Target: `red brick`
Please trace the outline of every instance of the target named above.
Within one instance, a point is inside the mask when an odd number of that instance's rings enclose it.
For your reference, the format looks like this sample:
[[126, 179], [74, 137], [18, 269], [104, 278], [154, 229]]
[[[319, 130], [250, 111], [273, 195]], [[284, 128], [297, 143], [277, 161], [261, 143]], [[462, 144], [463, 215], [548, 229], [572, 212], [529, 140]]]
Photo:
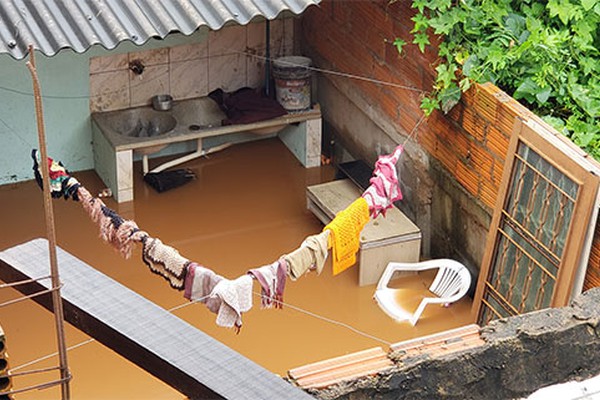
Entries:
[[479, 114], [474, 112], [473, 107], [466, 107], [462, 115], [462, 119], [461, 124], [463, 128], [467, 132], [476, 140], [483, 143], [489, 123]]
[[496, 201], [498, 193], [498, 188], [492, 185], [488, 184], [483, 184], [483, 181], [481, 185], [481, 190], [479, 198], [482, 203], [491, 209], [495, 208]]
[[476, 197], [478, 196], [479, 192], [479, 177], [477, 173], [471, 168], [467, 166], [460, 161], [456, 163], [455, 173], [454, 174], [459, 183], [471, 194]]
[[509, 143], [509, 138], [502, 132], [495, 127], [491, 125], [488, 130], [487, 139], [485, 144], [492, 154], [496, 156], [500, 160], [504, 161], [506, 157], [507, 152]]
[[494, 160], [490, 153], [486, 149], [481, 146], [475, 145], [471, 146], [470, 160], [470, 164], [477, 170], [478, 170], [483, 180], [493, 181], [493, 166]]

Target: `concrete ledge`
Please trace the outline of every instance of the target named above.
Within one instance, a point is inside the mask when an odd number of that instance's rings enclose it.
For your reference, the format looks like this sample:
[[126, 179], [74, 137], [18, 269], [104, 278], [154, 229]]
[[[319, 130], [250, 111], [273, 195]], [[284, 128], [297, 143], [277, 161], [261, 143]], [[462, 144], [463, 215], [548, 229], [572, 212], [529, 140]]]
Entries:
[[492, 322], [481, 330], [482, 345], [446, 354], [432, 353], [395, 361], [395, 366], [374, 376], [363, 377], [318, 390], [308, 390], [319, 399], [385, 400], [392, 399], [511, 399], [525, 397], [542, 387], [574, 380], [587, 379], [600, 373], [600, 288], [593, 288], [575, 299], [571, 306], [555, 309], [548, 309]]

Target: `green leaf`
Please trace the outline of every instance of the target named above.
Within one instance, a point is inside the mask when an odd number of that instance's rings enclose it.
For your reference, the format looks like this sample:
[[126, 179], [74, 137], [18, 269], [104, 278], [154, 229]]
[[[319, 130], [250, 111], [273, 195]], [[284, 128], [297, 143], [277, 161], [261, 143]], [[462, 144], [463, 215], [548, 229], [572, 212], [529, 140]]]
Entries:
[[406, 41], [400, 38], [396, 38], [393, 42], [393, 44], [397, 49], [398, 53], [402, 54], [403, 46], [406, 45]]
[[414, 26], [413, 28], [410, 32], [412, 33], [426, 31], [429, 26], [429, 19], [424, 15], [425, 14], [419, 13], [410, 19], [414, 22]]
[[412, 4], [412, 8], [415, 8], [419, 10], [419, 13], [423, 13], [424, 8], [427, 6], [428, 2], [428, 0], [414, 0]]
[[454, 84], [450, 87], [444, 88], [438, 95], [438, 99], [439, 99], [442, 111], [446, 114], [460, 101], [461, 95], [461, 91], [459, 87]]
[[549, 86], [544, 88], [537, 92], [535, 96], [538, 101], [540, 105], [542, 105], [547, 102], [549, 98], [552, 93], [552, 90]]
[[598, 0], [581, 0], [581, 4], [585, 11], [588, 11], [598, 4]]
[[596, 118], [600, 117], [600, 93], [597, 91], [593, 92], [589, 88], [582, 85], [576, 84], [569, 84], [569, 90], [576, 103], [592, 118]]
[[539, 90], [539, 86], [530, 78], [526, 78], [517, 88], [514, 93], [513, 96], [516, 100], [524, 98], [530, 103], [534, 103], [536, 99], [535, 96]]
[[549, 115], [545, 115], [541, 117], [542, 119], [553, 127], [558, 131], [564, 133], [562, 134], [566, 133], [565, 121], [563, 119]]
[[421, 102], [420, 108], [424, 111], [425, 116], [430, 116], [432, 112], [436, 109], [439, 109], [439, 104], [437, 100], [429, 97], [424, 97]]
[[452, 0], [431, 0], [427, 6], [433, 10], [437, 10], [443, 12], [447, 10], [451, 7], [452, 3]]
[[594, 57], [582, 57], [580, 60], [580, 65], [582, 69], [584, 74], [587, 75], [591, 74], [596, 71], [600, 70], [600, 61], [597, 59], [592, 58]]
[[469, 90], [471, 86], [471, 82], [469, 78], [463, 78], [459, 83], [460, 90], [463, 92], [465, 92]]
[[591, 45], [594, 40], [593, 33], [595, 33], [598, 24], [590, 19], [580, 19], [573, 27], [573, 29], [576, 34], [587, 43]]
[[450, 12], [445, 13], [441, 14], [436, 17], [429, 20], [429, 24], [434, 30], [435, 34], [439, 34], [446, 35], [453, 29], [457, 22], [454, 14]]
[[463, 65], [462, 72], [465, 76], [470, 77], [473, 75], [472, 72], [475, 68], [479, 66], [479, 59], [476, 54], [474, 54], [469, 56]]
[[579, 8], [568, 0], [549, 0], [547, 6], [551, 17], [555, 17], [558, 16], [561, 21], [566, 25], [570, 19], [580, 19], [581, 15], [580, 16]]
[[429, 38], [427, 34], [425, 33], [416, 33], [414, 36], [413, 43], [418, 45], [419, 49], [423, 54], [425, 50], [425, 46], [430, 44]]
[[456, 76], [457, 66], [453, 64], [440, 64], [436, 68], [437, 75], [436, 82], [440, 83], [440, 89], [449, 87], [453, 85], [453, 81], [456, 81]]

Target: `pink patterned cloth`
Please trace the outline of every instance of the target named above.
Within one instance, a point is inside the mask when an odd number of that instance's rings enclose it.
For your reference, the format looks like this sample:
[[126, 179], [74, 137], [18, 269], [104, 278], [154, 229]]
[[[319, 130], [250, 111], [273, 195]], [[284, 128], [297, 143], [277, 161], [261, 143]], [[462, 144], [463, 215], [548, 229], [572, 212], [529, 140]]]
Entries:
[[221, 301], [210, 296], [215, 286], [224, 278], [213, 271], [194, 262], [189, 262], [187, 266], [187, 271], [184, 286], [184, 297], [191, 301], [197, 301], [206, 305], [209, 310], [217, 315], [221, 302]]
[[392, 154], [380, 156], [375, 165], [373, 176], [370, 180], [371, 185], [366, 189], [362, 196], [368, 203], [370, 213], [372, 218], [376, 218], [380, 214], [385, 215], [386, 210], [392, 207], [394, 202], [403, 198], [402, 194], [400, 190], [397, 171], [396, 164], [404, 148], [399, 144]]
[[262, 289], [261, 292], [261, 306], [264, 308], [271, 308], [273, 305], [277, 308], [283, 308], [283, 296], [287, 275], [287, 263], [283, 258], [273, 263], [258, 268], [249, 270], [248, 274], [254, 277], [259, 283]]

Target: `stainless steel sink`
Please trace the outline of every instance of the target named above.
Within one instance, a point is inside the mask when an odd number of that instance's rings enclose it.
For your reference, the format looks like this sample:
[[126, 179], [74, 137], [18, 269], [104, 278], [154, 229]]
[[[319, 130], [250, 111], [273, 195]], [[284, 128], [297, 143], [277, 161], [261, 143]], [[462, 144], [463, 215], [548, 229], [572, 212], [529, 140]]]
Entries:
[[172, 131], [177, 126], [177, 120], [170, 113], [157, 111], [145, 108], [137, 108], [122, 111], [113, 114], [111, 118], [107, 118], [106, 122], [110, 129], [124, 136], [141, 138], [158, 136]]

